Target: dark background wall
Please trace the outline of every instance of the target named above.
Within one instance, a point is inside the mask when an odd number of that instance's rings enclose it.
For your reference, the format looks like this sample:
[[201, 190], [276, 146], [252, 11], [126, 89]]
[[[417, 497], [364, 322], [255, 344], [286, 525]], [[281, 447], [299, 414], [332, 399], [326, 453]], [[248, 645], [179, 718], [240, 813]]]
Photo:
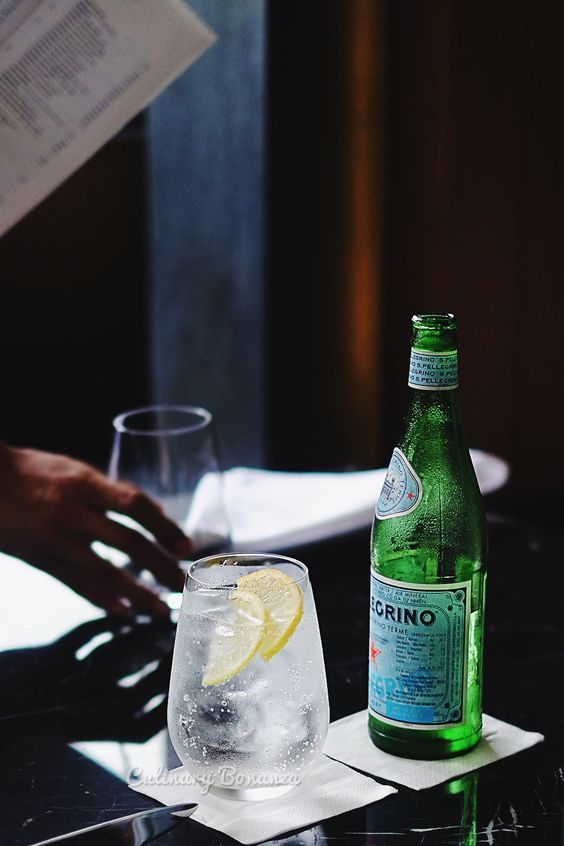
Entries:
[[[564, 29], [564, 5], [547, 2], [455, 2], [413, 3], [401, 1], [389, 5], [390, 65], [388, 248], [386, 347], [392, 360], [406, 364], [398, 327], [406, 324], [410, 311], [445, 308], [457, 312], [461, 323], [461, 363], [465, 419], [470, 443], [506, 455], [513, 467], [512, 493], [519, 496], [553, 492], [562, 488], [562, 376], [558, 366], [560, 339], [564, 328], [563, 303], [564, 254], [561, 247], [564, 224], [564, 106], [564, 58], [559, 35]], [[394, 407], [402, 401], [403, 383], [395, 367], [386, 391], [386, 403]], [[547, 457], [550, 469], [540, 470], [541, 454]], [[394, 426], [392, 418], [385, 432], [389, 441]]]
[[[564, 5], [547, 2], [466, 2], [462, 0], [314, 2], [300, 15], [297, 2], [273, 3], [271, 58], [272, 198], [272, 320], [290, 327], [298, 342], [286, 357], [275, 355], [273, 389], [284, 414], [273, 428], [271, 459], [282, 466], [385, 465], [399, 433], [407, 400], [410, 318], [417, 311], [454, 311], [460, 322], [463, 408], [469, 444], [501, 454], [510, 461], [514, 473], [505, 497], [538, 496], [540, 451], [550, 455], [550, 471], [542, 473], [542, 489], [549, 495], [562, 489], [562, 379], [557, 365], [563, 324], [564, 132], [563, 112], [564, 60], [559, 41], [564, 27]], [[368, 380], [356, 378], [350, 348], [356, 344]], [[359, 292], [362, 260], [370, 269], [372, 292]], [[373, 203], [362, 205], [363, 185], [369, 187]], [[369, 38], [373, 50], [363, 54], [363, 38]], [[366, 228], [355, 244], [350, 234]], [[288, 44], [294, 60], [287, 69]]]
[[147, 366], [148, 362], [146, 298], [147, 284], [145, 213], [144, 121], [141, 117], [127, 128], [37, 208], [0, 240], [2, 303], [0, 310], [0, 350], [2, 397], [0, 438], [11, 443], [65, 452], [105, 466], [109, 456], [112, 416], [121, 410], [148, 401]]
[[166, 94], [0, 241], [3, 292], [0, 325], [3, 396], [0, 438], [63, 451], [106, 465], [113, 414], [156, 398], [204, 404], [215, 410], [228, 461], [297, 469], [380, 466], [386, 464], [405, 410], [410, 316], [418, 310], [453, 310], [460, 320], [464, 414], [470, 444], [497, 452], [509, 459], [515, 473], [505, 496], [522, 498], [539, 487], [539, 454], [551, 457], [541, 483], [548, 496], [560, 489], [564, 462], [561, 446], [562, 386], [558, 366], [562, 330], [563, 120], [564, 63], [558, 37], [564, 29], [564, 6], [555, 3], [382, 0], [238, 0], [236, 14], [228, 0], [200, 0], [192, 5], [221, 34], [218, 44]]
[[269, 23], [269, 313], [269, 461], [273, 466], [300, 470], [373, 465], [379, 450], [381, 372], [382, 366], [379, 337], [383, 318], [380, 304], [383, 290], [386, 110], [386, 9], [383, 3], [316, 0], [307, 4], [291, 1], [271, 4]]

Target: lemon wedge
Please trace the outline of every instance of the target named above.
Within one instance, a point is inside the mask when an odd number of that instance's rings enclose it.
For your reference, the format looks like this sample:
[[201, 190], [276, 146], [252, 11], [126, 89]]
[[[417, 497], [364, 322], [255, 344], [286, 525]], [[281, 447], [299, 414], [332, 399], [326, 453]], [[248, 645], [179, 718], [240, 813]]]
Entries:
[[266, 623], [259, 647], [260, 655], [267, 662], [282, 649], [293, 634], [301, 619], [303, 611], [303, 603], [301, 590], [293, 579], [287, 574], [278, 569], [269, 568], [261, 570], [256, 570], [241, 577], [238, 581], [238, 589], [255, 594], [264, 606], [266, 613]]
[[265, 632], [267, 614], [264, 606], [257, 594], [238, 587], [232, 593], [229, 600], [233, 605], [233, 617], [218, 624], [211, 640], [207, 663], [203, 671], [202, 686], [210, 686], [222, 684], [239, 673], [251, 660], [259, 648]]

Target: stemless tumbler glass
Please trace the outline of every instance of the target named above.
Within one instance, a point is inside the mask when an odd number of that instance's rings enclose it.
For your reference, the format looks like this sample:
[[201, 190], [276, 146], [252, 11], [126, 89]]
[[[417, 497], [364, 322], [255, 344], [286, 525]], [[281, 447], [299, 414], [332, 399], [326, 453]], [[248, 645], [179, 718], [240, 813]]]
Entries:
[[230, 529], [224, 501], [222, 476], [216, 446], [211, 413], [203, 408], [175, 405], [158, 405], [129, 411], [119, 415], [113, 420], [114, 438], [108, 475], [113, 479], [133, 482], [161, 504], [168, 517], [175, 521], [192, 540], [195, 549], [199, 556], [230, 548]]
[[264, 799], [282, 793], [299, 783], [323, 746], [329, 722], [328, 696], [319, 630], [307, 568], [301, 562], [284, 556], [265, 554], [235, 554], [205, 558], [189, 565], [175, 641], [168, 707], [168, 725], [173, 747], [192, 778], [231, 799]]

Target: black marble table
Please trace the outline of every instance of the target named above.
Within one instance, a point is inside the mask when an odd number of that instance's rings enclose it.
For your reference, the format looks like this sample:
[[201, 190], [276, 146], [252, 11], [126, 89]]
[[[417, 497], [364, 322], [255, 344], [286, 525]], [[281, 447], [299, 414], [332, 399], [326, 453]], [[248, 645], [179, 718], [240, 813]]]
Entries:
[[[132, 767], [161, 755], [174, 624], [140, 621], [124, 624], [97, 615], [95, 610], [60, 584], [20, 562], [1, 557], [3, 591], [0, 596], [0, 745], [0, 843], [25, 845], [157, 804], [128, 788], [125, 780]], [[329, 841], [345, 844], [514, 844], [564, 844], [564, 693], [561, 676], [564, 654], [564, 568], [560, 553], [562, 530], [538, 521], [526, 510], [523, 516], [489, 515], [490, 548], [485, 666], [485, 711], [493, 716], [545, 735], [545, 743], [445, 785], [419, 792], [404, 788], [374, 805], [332, 818], [307, 830], [290, 833], [276, 842], [319, 844]], [[366, 707], [369, 573], [367, 531], [288, 552], [309, 565], [317, 605], [326, 661], [332, 720]], [[229, 838], [188, 820], [157, 840], [162, 845], [234, 843]]]

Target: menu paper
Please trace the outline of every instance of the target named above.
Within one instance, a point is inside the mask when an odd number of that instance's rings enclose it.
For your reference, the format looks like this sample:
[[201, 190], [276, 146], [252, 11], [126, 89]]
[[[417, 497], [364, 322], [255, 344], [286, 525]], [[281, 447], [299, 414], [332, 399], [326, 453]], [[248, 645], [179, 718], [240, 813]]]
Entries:
[[152, 101], [164, 88], [215, 42], [216, 36], [182, 0], [0, 0], [0, 236], [4, 233], [88, 159], [135, 115]]

